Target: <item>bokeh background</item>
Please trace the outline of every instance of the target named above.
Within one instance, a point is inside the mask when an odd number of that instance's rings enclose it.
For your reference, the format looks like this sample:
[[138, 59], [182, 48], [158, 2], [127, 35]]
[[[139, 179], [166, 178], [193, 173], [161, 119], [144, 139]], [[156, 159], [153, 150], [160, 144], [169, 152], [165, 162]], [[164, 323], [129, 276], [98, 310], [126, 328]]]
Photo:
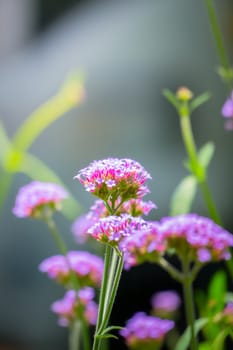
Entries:
[[[212, 192], [227, 228], [233, 230], [232, 203], [232, 185], [233, 171], [231, 150], [233, 145], [232, 133], [224, 130], [220, 109], [226, 97], [226, 90], [216, 73], [218, 62], [203, 0], [88, 0], [0, 0], [0, 117], [11, 137], [25, 118], [37, 107], [54, 94], [67, 76], [77, 69], [85, 73], [86, 101], [79, 107], [68, 113], [44, 132], [32, 146], [31, 152], [48, 164], [64, 181], [81, 204], [81, 212], [86, 212], [93, 200], [73, 178], [76, 173], [94, 159], [101, 159], [111, 156], [132, 158], [143, 164], [153, 177], [150, 185], [151, 193], [147, 198], [157, 203], [158, 209], [152, 214], [151, 219], [158, 219], [168, 214], [171, 195], [179, 182], [187, 173], [183, 166], [185, 155], [180, 134], [178, 119], [175, 112], [162, 95], [162, 89], [168, 88], [174, 91], [181, 85], [187, 85], [196, 95], [206, 91], [211, 91], [212, 99], [196, 111], [193, 117], [193, 126], [198, 147], [211, 140], [216, 144], [216, 153], [210, 167], [209, 179]], [[5, 204], [0, 227], [0, 349], [18, 349], [21, 343], [22, 349], [35, 350], [67, 349], [67, 330], [57, 326], [55, 317], [49, 309], [51, 303], [62, 296], [63, 290], [38, 272], [38, 264], [46, 257], [57, 252], [45, 227], [30, 220], [19, 220], [12, 215], [11, 211], [18, 188], [30, 180], [25, 176], [17, 175]], [[160, 289], [180, 289], [164, 272], [153, 266], [145, 265], [124, 273], [112, 317], [112, 322], [122, 324], [137, 310], [149, 311], [151, 294]], [[233, 57], [233, 5], [231, 0], [215, 1], [229, 56]], [[77, 247], [70, 232], [71, 223], [58, 217], [59, 224], [70, 247]], [[202, 272], [195, 287], [206, 286], [213, 267], [210, 267]], [[206, 210], [199, 194], [192, 209], [205, 216]], [[124, 344], [113, 341], [111, 349], [124, 349]]]

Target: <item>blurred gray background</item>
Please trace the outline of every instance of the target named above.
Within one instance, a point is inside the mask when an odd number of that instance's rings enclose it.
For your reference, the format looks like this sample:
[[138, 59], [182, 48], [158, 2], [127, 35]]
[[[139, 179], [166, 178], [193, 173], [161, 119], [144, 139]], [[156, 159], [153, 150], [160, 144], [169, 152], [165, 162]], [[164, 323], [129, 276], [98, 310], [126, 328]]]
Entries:
[[[157, 203], [158, 209], [151, 217], [157, 219], [168, 214], [171, 195], [177, 184], [187, 173], [183, 166], [183, 161], [186, 157], [180, 134], [178, 117], [173, 109], [162, 96], [162, 89], [168, 88], [174, 91], [181, 85], [186, 85], [197, 95], [207, 90], [212, 93], [212, 99], [193, 114], [194, 133], [199, 147], [209, 140], [216, 144], [216, 153], [210, 167], [209, 182], [218, 207], [227, 228], [233, 229], [231, 198], [233, 171], [231, 150], [233, 145], [232, 133], [225, 131], [220, 113], [221, 107], [226, 97], [226, 89], [216, 73], [218, 62], [203, 0], [99, 0], [93, 1], [0, 0], [0, 115], [9, 135], [13, 135], [24, 119], [39, 105], [55, 94], [67, 75], [79, 68], [85, 73], [86, 100], [81, 106], [68, 113], [44, 132], [32, 146], [31, 152], [40, 158], [58, 173], [77, 198], [85, 213], [93, 200], [72, 177], [93, 160], [108, 157], [128, 157], [141, 162], [154, 178], [150, 183], [151, 194], [146, 197]], [[10, 213], [18, 188], [30, 181], [26, 176], [17, 175], [5, 206], [0, 226], [0, 338], [22, 342], [28, 350], [66, 349], [66, 330], [57, 326], [55, 317], [49, 310], [49, 305], [63, 294], [61, 289], [39, 273], [37, 267], [41, 260], [57, 251], [45, 227], [41, 223], [17, 219]], [[228, 52], [232, 59], [233, 50], [233, 5], [231, 0], [215, 1]], [[58, 218], [65, 238], [71, 247], [76, 247], [70, 232], [70, 222]], [[192, 209], [199, 213], [207, 214], [199, 194]], [[154, 282], [154, 290], [158, 289], [158, 283]], [[151, 290], [144, 294], [147, 298]]]

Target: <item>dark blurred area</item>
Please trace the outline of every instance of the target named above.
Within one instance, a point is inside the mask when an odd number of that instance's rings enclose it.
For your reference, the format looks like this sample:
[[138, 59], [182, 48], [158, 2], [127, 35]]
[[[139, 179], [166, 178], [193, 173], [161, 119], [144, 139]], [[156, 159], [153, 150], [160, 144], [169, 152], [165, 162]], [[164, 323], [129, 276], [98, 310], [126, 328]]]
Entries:
[[[179, 182], [187, 173], [182, 163], [186, 157], [180, 134], [178, 117], [173, 109], [162, 96], [162, 89], [167, 88], [174, 91], [181, 85], [186, 85], [197, 95], [205, 91], [211, 91], [212, 99], [193, 114], [193, 128], [198, 148], [209, 140], [216, 144], [216, 152], [209, 171], [209, 183], [226, 228], [233, 232], [231, 196], [233, 169], [231, 154], [233, 143], [232, 133], [225, 131], [220, 109], [227, 95], [226, 89], [217, 74], [218, 60], [203, 1], [189, 0], [133, 0], [95, 0], [0, 0], [0, 116], [11, 137], [23, 121], [32, 111], [56, 92], [66, 76], [78, 69], [84, 72], [86, 96], [84, 104], [72, 111], [48, 128], [32, 146], [31, 152], [48, 164], [64, 181], [81, 204], [84, 213], [94, 201], [72, 177], [93, 160], [109, 157], [128, 157], [139, 161], [151, 174], [153, 179], [150, 184], [151, 193], [147, 196], [159, 206], [149, 219], [157, 220], [168, 214], [171, 195]], [[56, 253], [56, 248], [44, 225], [30, 220], [20, 220], [12, 216], [11, 210], [18, 188], [30, 181], [22, 174], [16, 176], [10, 193], [5, 204], [0, 226], [0, 350], [67, 350], [67, 330], [58, 326], [56, 318], [49, 309], [52, 302], [63, 295], [63, 290], [38, 272], [38, 265], [45, 258]], [[159, 290], [174, 289], [181, 293], [180, 287], [159, 267], [146, 264], [123, 274], [112, 316], [112, 324], [122, 324], [137, 311], [149, 311], [151, 295]], [[231, 0], [216, 1], [220, 22], [231, 61], [233, 53], [233, 4]], [[76, 245], [70, 232], [70, 223], [58, 216], [57, 219], [68, 245], [73, 248], [84, 249], [90, 248]], [[201, 272], [195, 287], [205, 288], [216, 266], [210, 265]], [[203, 215], [208, 215], [199, 193], [192, 209]], [[113, 340], [110, 349], [125, 349], [124, 343]], [[181, 319], [180, 326], [185, 327]]]

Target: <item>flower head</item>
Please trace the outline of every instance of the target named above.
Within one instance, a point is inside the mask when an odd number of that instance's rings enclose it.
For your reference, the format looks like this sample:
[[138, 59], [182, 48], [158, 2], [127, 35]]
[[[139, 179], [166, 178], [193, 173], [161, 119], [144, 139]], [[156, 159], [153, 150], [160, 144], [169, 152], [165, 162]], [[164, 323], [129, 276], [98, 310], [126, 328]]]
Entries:
[[91, 286], [95, 287], [100, 286], [102, 278], [103, 268], [103, 259], [95, 255], [85, 251], [69, 251], [66, 257], [62, 255], [56, 255], [48, 258], [43, 261], [39, 266], [39, 270], [48, 274], [49, 277], [63, 284], [69, 284], [71, 277], [71, 270], [76, 273], [80, 286]]
[[160, 319], [161, 318], [146, 315], [144, 312], [137, 312], [132, 318], [128, 320], [124, 329], [120, 331], [120, 335], [125, 338], [127, 345], [130, 349], [143, 350], [147, 349], [151, 350], [155, 350], [159, 349], [163, 342], [165, 336], [174, 326], [174, 322], [170, 320]]
[[228, 232], [208, 218], [200, 216], [196, 214], [184, 214], [178, 216], [163, 218], [161, 221], [161, 233], [164, 239], [167, 243], [167, 247], [175, 249], [176, 253], [180, 256], [183, 254], [188, 254], [189, 259], [193, 261], [197, 260], [202, 263], [213, 261], [226, 260], [230, 258], [230, 253], [229, 248], [233, 246], [233, 236]]
[[181, 303], [181, 300], [179, 296], [176, 291], [170, 290], [166, 290], [168, 291], [163, 291], [155, 293], [152, 297], [151, 299], [152, 309], [152, 313], [157, 316], [164, 318], [173, 318], [174, 315], [178, 309]]
[[120, 248], [124, 253], [124, 261], [126, 269], [147, 261], [150, 262], [156, 262], [159, 256], [164, 254], [166, 247], [166, 242], [162, 238], [160, 231], [159, 224], [155, 222], [144, 222], [144, 225], [138, 227], [134, 229], [133, 234], [125, 237], [120, 244]]
[[100, 198], [106, 201], [110, 198], [115, 201], [119, 198], [123, 201], [133, 198], [140, 198], [149, 192], [148, 187], [144, 185], [147, 180], [151, 178], [150, 174], [136, 161], [129, 159], [108, 158], [103, 160], [94, 161], [87, 167], [79, 171], [79, 172], [75, 177], [83, 184], [87, 191]]
[[110, 244], [116, 247], [122, 239], [129, 236], [134, 233], [138, 229], [143, 227], [146, 223], [144, 220], [138, 217], [133, 217], [127, 214], [123, 214], [120, 216], [110, 216], [102, 218], [93, 226], [87, 231], [92, 237], [101, 242]]
[[176, 97], [181, 101], [188, 101], [192, 99], [193, 95], [193, 93], [186, 87], [183, 86], [179, 88], [176, 93]]
[[37, 181], [33, 181], [20, 189], [17, 195], [15, 205], [13, 209], [13, 213], [18, 217], [36, 217], [39, 215], [42, 208], [47, 207], [51, 209], [51, 210], [55, 210], [59, 209], [62, 200], [68, 197], [68, 194], [60, 185], [52, 183], [46, 183]]
[[94, 325], [96, 322], [98, 309], [97, 304], [93, 301], [94, 297], [94, 291], [91, 287], [88, 287], [81, 289], [77, 292], [73, 290], [67, 291], [63, 299], [57, 301], [52, 304], [51, 308], [53, 312], [57, 314], [59, 318], [58, 323], [62, 326], [67, 326], [71, 324], [78, 316], [82, 319], [84, 317], [89, 325]]
[[224, 117], [226, 121], [225, 122], [225, 128], [228, 130], [233, 130], [233, 92], [232, 92], [230, 97], [226, 100], [223, 106], [221, 111], [223, 116]]

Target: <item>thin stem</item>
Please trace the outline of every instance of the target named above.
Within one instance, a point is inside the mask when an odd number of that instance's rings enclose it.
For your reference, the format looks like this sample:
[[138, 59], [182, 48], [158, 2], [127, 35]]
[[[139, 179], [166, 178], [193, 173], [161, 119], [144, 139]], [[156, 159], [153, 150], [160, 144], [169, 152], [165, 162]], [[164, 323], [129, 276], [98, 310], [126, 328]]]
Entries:
[[[212, 0], [205, 0], [205, 3], [210, 23], [211, 28], [215, 42], [216, 48], [220, 63], [225, 70], [229, 72], [231, 68], [228, 59], [226, 51], [221, 32], [219, 26], [217, 17], [215, 9]], [[231, 91], [232, 85], [232, 79], [228, 77], [227, 82], [228, 87], [229, 91]]]
[[96, 331], [94, 337], [93, 350], [99, 350], [100, 340], [97, 335], [103, 319], [105, 306], [105, 298], [106, 294], [109, 271], [111, 260], [111, 250], [112, 248], [108, 245], [106, 245], [105, 256], [104, 266], [104, 270], [101, 287], [100, 291], [99, 304], [98, 316], [97, 318]]
[[206, 180], [205, 171], [199, 162], [198, 157], [197, 151], [193, 135], [191, 126], [190, 117], [188, 114], [184, 115], [180, 115], [180, 123], [182, 136], [185, 147], [190, 160], [191, 170], [196, 178], [200, 186], [201, 191], [208, 210], [210, 216], [217, 224], [221, 225], [221, 220], [214, 202], [212, 198], [211, 193], [209, 189], [208, 184]]
[[65, 256], [66, 256], [67, 252], [68, 251], [66, 246], [62, 238], [57, 229], [54, 221], [51, 216], [52, 215], [46, 215], [45, 219], [44, 219], [47, 224], [54, 239], [61, 254]]
[[[121, 276], [122, 271], [123, 267], [124, 260], [123, 259], [123, 255], [121, 256], [119, 256], [114, 281], [112, 285], [112, 288], [111, 295], [110, 295], [107, 307], [106, 312], [104, 315], [104, 318], [101, 327], [99, 331], [101, 333], [107, 325], [110, 317], [113, 306], [115, 299]], [[115, 251], [114, 254], [117, 254]]]
[[75, 321], [73, 325], [70, 327], [69, 336], [69, 349], [72, 350], [79, 350], [80, 346], [80, 341], [79, 343], [80, 335], [81, 325], [79, 321]]
[[190, 326], [191, 336], [191, 341], [190, 346], [191, 350], [197, 350], [198, 348], [198, 343], [196, 338], [195, 335], [194, 325], [195, 321], [195, 316], [193, 298], [192, 282], [192, 278], [190, 278], [189, 262], [188, 261], [184, 259], [182, 262], [182, 268], [184, 276], [183, 282], [182, 283], [183, 287], [184, 299], [186, 316], [186, 320], [189, 326]]
[[112, 286], [114, 279], [116, 271], [116, 268], [118, 260], [118, 255], [115, 250], [113, 250], [111, 263], [110, 270], [108, 276], [108, 280], [106, 294], [105, 298], [104, 313], [105, 315], [107, 305], [109, 301], [110, 293], [111, 295]]
[[166, 260], [162, 257], [160, 257], [158, 261], [159, 265], [163, 267], [175, 280], [182, 283], [183, 281], [183, 275]]

